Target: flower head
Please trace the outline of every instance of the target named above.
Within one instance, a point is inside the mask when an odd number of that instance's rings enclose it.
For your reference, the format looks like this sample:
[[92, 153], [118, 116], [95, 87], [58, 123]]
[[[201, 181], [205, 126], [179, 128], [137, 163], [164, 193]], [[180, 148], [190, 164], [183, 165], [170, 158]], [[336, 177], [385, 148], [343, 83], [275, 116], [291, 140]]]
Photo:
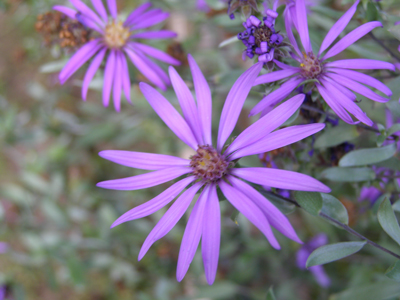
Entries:
[[[292, 55], [298, 62], [300, 66], [294, 67], [275, 60], [275, 62], [281, 70], [262, 75], [256, 80], [255, 85], [274, 82], [279, 80], [287, 79], [279, 88], [262, 99], [251, 111], [251, 115], [255, 115], [273, 106], [284, 99], [301, 83], [308, 80], [314, 80], [314, 87], [318, 90], [322, 97], [335, 113], [344, 121], [350, 124], [359, 123], [351, 118], [350, 113], [358, 120], [368, 125], [374, 124], [355, 103], [356, 97], [355, 92], [377, 102], [387, 102], [392, 94], [389, 88], [373, 77], [353, 70], [356, 69], [385, 69], [394, 70], [394, 65], [390, 63], [376, 60], [364, 59], [348, 59], [329, 62], [326, 60], [340, 53], [370, 31], [383, 24], [377, 21], [369, 22], [358, 27], [346, 35], [335, 44], [323, 55], [323, 51], [327, 50], [344, 29], [356, 11], [359, 0], [357, 0], [347, 12], [335, 23], [326, 36], [317, 54], [313, 52], [308, 31], [306, 7], [305, 0], [298, 0], [294, 3], [288, 4], [285, 13], [285, 24], [288, 38], [295, 51]], [[292, 24], [297, 29], [304, 51], [300, 51], [292, 31]], [[382, 92], [386, 97], [379, 95], [362, 84], [368, 85]]]
[[133, 10], [124, 22], [118, 20], [117, 13], [116, 0], [107, 0], [108, 8], [111, 16], [108, 15], [101, 0], [91, 0], [96, 12], [92, 10], [80, 0], [70, 0], [76, 10], [63, 6], [54, 6], [53, 9], [61, 12], [71, 18], [78, 21], [87, 27], [97, 32], [98, 36], [82, 46], [69, 61], [60, 73], [59, 78], [62, 84], [80, 68], [86, 62], [93, 58], [83, 80], [82, 97], [85, 101], [90, 82], [105, 59], [105, 65], [103, 91], [103, 105], [108, 107], [111, 90], [113, 91], [113, 98], [115, 109], [120, 111], [120, 97], [123, 90], [126, 97], [130, 103], [130, 79], [126, 56], [148, 80], [161, 89], [165, 89], [170, 83], [168, 76], [160, 67], [146, 56], [149, 56], [172, 65], [178, 65], [181, 63], [169, 55], [153, 47], [137, 42], [138, 39], [160, 39], [176, 37], [175, 33], [166, 30], [137, 32], [141, 30], [157, 24], [168, 18], [169, 14], [159, 9], [150, 9], [151, 3], [146, 3]]
[[[217, 188], [218, 186], [229, 202], [262, 231], [274, 248], [279, 249], [280, 247], [271, 229], [271, 225], [294, 241], [301, 242], [286, 217], [254, 188], [243, 180], [256, 184], [283, 189], [329, 192], [329, 188], [315, 179], [303, 174], [285, 170], [266, 168], [239, 168], [234, 166], [241, 157], [265, 152], [288, 145], [322, 130], [324, 124], [299, 125], [273, 131], [284, 123], [301, 105], [304, 95], [297, 95], [269, 113], [246, 129], [226, 148], [225, 144], [234, 129], [241, 110], [253, 83], [262, 67], [262, 63], [256, 64], [239, 77], [228, 94], [221, 115], [216, 147], [212, 144], [211, 127], [211, 118], [212, 104], [210, 88], [194, 59], [189, 55], [188, 59], [193, 77], [197, 104], [189, 89], [172, 66], [169, 70], [170, 78], [183, 112], [183, 118], [160, 93], [146, 83], [141, 83], [140, 88], [149, 103], [164, 122], [179, 138], [197, 153], [186, 159], [166, 155], [112, 150], [100, 152], [100, 156], [117, 163], [131, 167], [154, 171], [149, 173], [126, 178], [97, 183], [99, 187], [120, 190], [135, 190], [156, 186], [184, 175], [188, 176], [174, 184], [155, 198], [127, 212], [114, 222], [113, 227], [125, 222], [150, 215], [177, 198], [146, 239], [139, 254], [139, 260], [143, 257], [153, 243], [168, 233], [183, 215], [192, 201], [195, 194], [202, 189], [189, 218], [182, 241], [178, 260], [177, 275], [178, 282], [184, 277], [194, 256], [201, 237], [203, 259], [207, 281], [211, 285], [215, 279], [218, 261], [220, 240], [220, 214]], [[188, 188], [178, 197], [187, 186]]]

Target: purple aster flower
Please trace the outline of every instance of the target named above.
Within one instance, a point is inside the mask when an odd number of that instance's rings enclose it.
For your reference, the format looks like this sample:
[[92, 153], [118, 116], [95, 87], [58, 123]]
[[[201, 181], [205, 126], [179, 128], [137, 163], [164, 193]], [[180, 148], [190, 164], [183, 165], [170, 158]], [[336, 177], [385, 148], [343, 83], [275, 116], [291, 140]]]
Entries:
[[[100, 152], [100, 156], [121, 165], [153, 171], [149, 173], [126, 178], [101, 182], [97, 185], [103, 188], [121, 190], [136, 190], [155, 186], [175, 179], [183, 175], [187, 175], [153, 199], [125, 213], [112, 224], [113, 227], [125, 222], [150, 215], [178, 197], [154, 228], [147, 237], [139, 253], [139, 261], [143, 257], [153, 243], [167, 234], [183, 215], [188, 208], [196, 193], [202, 190], [189, 218], [182, 240], [177, 267], [177, 280], [181, 281], [186, 273], [197, 249], [202, 236], [202, 253], [207, 283], [212, 284], [215, 279], [218, 261], [220, 240], [220, 213], [217, 186], [230, 203], [260, 229], [275, 249], [281, 248], [271, 229], [271, 225], [293, 241], [301, 242], [286, 217], [245, 180], [251, 183], [284, 189], [325, 192], [330, 192], [329, 188], [312, 177], [291, 171], [267, 168], [235, 168], [236, 162], [242, 157], [269, 151], [298, 141], [323, 129], [325, 124], [297, 125], [274, 131], [281, 125], [296, 111], [303, 101], [304, 95], [297, 95], [278, 107], [246, 129], [226, 148], [225, 144], [234, 129], [243, 105], [254, 82], [262, 67], [262, 63], [255, 64], [239, 77], [229, 92], [222, 111], [216, 147], [212, 143], [211, 128], [212, 104], [210, 88], [194, 59], [189, 54], [188, 58], [193, 78], [197, 104], [189, 89], [172, 66], [169, 70], [170, 78], [183, 113], [183, 118], [174, 108], [157, 90], [145, 83], [140, 83], [140, 89], [151, 106], [170, 129], [185, 143], [197, 153], [186, 159], [166, 155], [112, 150]], [[179, 197], [177, 196], [188, 187]]]
[[133, 10], [124, 22], [117, 20], [117, 11], [116, 0], [107, 0], [108, 8], [111, 16], [109, 17], [101, 0], [91, 0], [96, 12], [92, 10], [80, 0], [69, 0], [77, 10], [62, 6], [54, 6], [53, 9], [57, 10], [78, 21], [97, 32], [101, 36], [90, 41], [80, 48], [69, 61], [60, 73], [59, 78], [62, 84], [84, 64], [93, 57], [90, 65], [84, 77], [82, 89], [82, 97], [85, 101], [90, 82], [105, 58], [106, 62], [104, 74], [103, 95], [103, 106], [108, 106], [112, 89], [115, 109], [120, 111], [120, 97], [123, 90], [126, 97], [130, 103], [130, 80], [126, 55], [140, 72], [159, 88], [165, 89], [170, 83], [167, 73], [146, 56], [152, 57], [169, 64], [177, 65], [181, 63], [169, 55], [153, 47], [137, 42], [137, 39], [156, 39], [171, 38], [177, 35], [173, 32], [165, 30], [141, 32], [139, 31], [159, 23], [169, 17], [169, 13], [164, 12], [160, 9], [150, 9], [151, 3], [146, 3]]
[[[324, 39], [317, 55], [313, 52], [308, 31], [306, 7], [304, 0], [297, 0], [295, 4], [288, 5], [285, 11], [285, 24], [288, 38], [295, 51], [292, 55], [299, 63], [300, 67], [294, 67], [275, 60], [275, 63], [281, 70], [262, 75], [256, 80], [255, 85], [264, 84], [286, 79], [284, 83], [276, 90], [264, 97], [252, 110], [250, 115], [255, 115], [275, 105], [289, 95], [298, 85], [307, 80], [317, 80], [314, 84], [324, 100], [341, 119], [350, 124], [355, 124], [348, 112], [361, 122], [370, 125], [374, 124], [355, 103], [356, 97], [355, 92], [378, 102], [386, 102], [390, 99], [377, 94], [362, 84], [368, 85], [380, 91], [389, 97], [393, 94], [389, 88], [374, 78], [365, 74], [354, 71], [353, 69], [385, 69], [394, 70], [394, 65], [390, 63], [376, 60], [364, 59], [348, 59], [329, 62], [327, 60], [341, 52], [376, 27], [383, 25], [377, 21], [369, 22], [358, 27], [342, 38], [323, 55], [324, 51], [328, 49], [350, 21], [356, 10], [359, 0], [354, 3], [351, 7], [332, 27]], [[292, 22], [298, 32], [305, 52], [300, 51], [291, 28]]]
[[[303, 270], [306, 269], [306, 262], [310, 254], [316, 249], [328, 243], [328, 237], [324, 234], [318, 234], [313, 238], [303, 245], [297, 252], [296, 257], [298, 269], [299, 268]], [[312, 267], [308, 268], [311, 272], [316, 280], [320, 286], [325, 287], [329, 287], [331, 283], [330, 279], [325, 272], [322, 265], [312, 266]]]
[[360, 192], [360, 196], [358, 200], [360, 202], [369, 202], [371, 207], [374, 205], [377, 200], [382, 194], [382, 193], [380, 190], [373, 186], [369, 186], [371, 187], [362, 187]]
[[0, 300], [4, 300], [6, 295], [6, 286], [2, 285], [4, 286], [0, 286]]

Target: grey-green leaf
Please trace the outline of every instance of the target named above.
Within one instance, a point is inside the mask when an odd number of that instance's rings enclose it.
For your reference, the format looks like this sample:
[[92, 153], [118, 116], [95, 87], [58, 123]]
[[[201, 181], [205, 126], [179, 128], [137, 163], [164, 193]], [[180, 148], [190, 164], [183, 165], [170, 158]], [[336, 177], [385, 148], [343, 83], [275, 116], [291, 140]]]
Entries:
[[386, 274], [386, 276], [390, 278], [399, 282], [400, 282], [400, 260], [399, 260], [393, 264], [389, 267], [385, 274]]
[[335, 146], [343, 143], [343, 142], [352, 140], [358, 137], [359, 134], [355, 126], [351, 126], [346, 124], [345, 125], [341, 125], [327, 129], [316, 139], [314, 146], [316, 148], [326, 148]]
[[374, 180], [376, 176], [375, 172], [370, 168], [366, 167], [358, 168], [349, 168], [333, 167], [324, 170], [321, 174], [321, 177], [334, 181], [343, 182], [352, 182], [367, 181]]
[[327, 194], [321, 193], [323, 202], [323, 205], [321, 211], [322, 212], [336, 220], [344, 224], [348, 224], [348, 220], [349, 220], [347, 211], [344, 205], [336, 198], [331, 195]]
[[321, 193], [313, 192], [295, 191], [295, 198], [302, 208], [314, 215], [318, 215], [322, 208], [323, 204]]
[[394, 155], [396, 151], [396, 147], [394, 143], [383, 147], [377, 148], [362, 149], [358, 150], [352, 151], [348, 153], [341, 158], [339, 162], [339, 166], [344, 167], [360, 166], [374, 164], [386, 160], [390, 158]]
[[334, 261], [338, 260], [351, 255], [361, 250], [366, 243], [366, 241], [362, 241], [358, 242], [345, 242], [327, 245], [321, 247], [312, 252], [308, 258], [306, 264], [307, 268], [312, 266], [325, 264]]
[[379, 222], [386, 233], [394, 240], [400, 245], [400, 228], [392, 207], [390, 201], [386, 198], [381, 204], [380, 206], [377, 214]]
[[400, 285], [396, 282], [388, 280], [380, 281], [375, 283], [371, 283], [367, 285], [358, 285], [349, 289], [336, 294], [329, 298], [331, 300], [356, 300], [360, 299], [365, 300], [375, 300], [392, 299], [400, 295]]
[[273, 287], [271, 286], [268, 291], [266, 298], [266, 300], [276, 300], [276, 298], [273, 291]]

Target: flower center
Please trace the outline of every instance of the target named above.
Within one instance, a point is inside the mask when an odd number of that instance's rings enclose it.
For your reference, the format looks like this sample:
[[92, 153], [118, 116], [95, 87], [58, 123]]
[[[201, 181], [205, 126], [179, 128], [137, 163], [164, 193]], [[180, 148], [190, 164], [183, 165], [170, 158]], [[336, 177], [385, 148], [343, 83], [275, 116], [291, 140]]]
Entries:
[[120, 21], [117, 22], [113, 21], [108, 24], [107, 25], [105, 29], [104, 40], [107, 45], [111, 48], [119, 48], [123, 47], [126, 43], [130, 35], [130, 33], [129, 28], [124, 27], [122, 22]]
[[191, 157], [190, 165], [193, 170], [193, 174], [199, 179], [204, 180], [209, 182], [213, 182], [217, 181], [226, 175], [229, 167], [229, 163], [224, 156], [220, 154], [211, 146], [207, 145], [203, 145], [198, 148], [196, 154]]
[[319, 77], [319, 76], [323, 71], [323, 65], [319, 59], [312, 52], [307, 53], [307, 54], [303, 53], [304, 58], [300, 66], [302, 70], [301, 72], [303, 76], [307, 78], [308, 79], [315, 79]]

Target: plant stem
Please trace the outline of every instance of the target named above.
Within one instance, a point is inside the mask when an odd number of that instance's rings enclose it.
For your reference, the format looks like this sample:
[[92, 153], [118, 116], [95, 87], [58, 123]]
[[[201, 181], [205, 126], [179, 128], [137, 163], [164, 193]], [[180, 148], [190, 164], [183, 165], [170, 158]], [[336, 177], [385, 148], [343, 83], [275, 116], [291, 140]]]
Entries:
[[[397, 258], [398, 259], [400, 259], [400, 255], [397, 254], [393, 252], [388, 249], [383, 247], [376, 243], [370, 240], [345, 224], [344, 224], [329, 216], [322, 212], [321, 213], [320, 211], [319, 216], [334, 223], [348, 232], [357, 237], [365, 241], [372, 246], [377, 248]], [[298, 207], [302, 207], [297, 203], [297, 201], [287, 198], [275, 193], [270, 193], [277, 197], [285, 201], [295, 205]]]
[[400, 58], [396, 55], [387, 47], [377, 38], [375, 36], [371, 31], [369, 34], [369, 36], [376, 42], [384, 49], [395, 59], [399, 62], [400, 62]]

